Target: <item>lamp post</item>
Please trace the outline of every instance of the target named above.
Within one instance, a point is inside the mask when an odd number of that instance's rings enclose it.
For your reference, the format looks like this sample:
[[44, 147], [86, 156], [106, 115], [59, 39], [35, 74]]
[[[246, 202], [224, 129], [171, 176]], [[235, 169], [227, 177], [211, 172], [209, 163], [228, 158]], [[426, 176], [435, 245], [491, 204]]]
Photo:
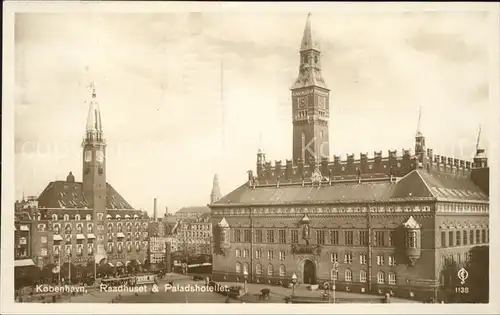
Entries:
[[246, 295], [247, 293], [247, 284], [248, 276], [248, 272], [246, 269], [243, 271], [244, 279], [244, 291]]
[[295, 294], [295, 286], [297, 282], [297, 275], [294, 273], [291, 278], [292, 286], [292, 298]]
[[332, 281], [333, 299], [333, 303], [335, 303], [335, 294], [336, 290], [335, 281], [336, 276], [337, 276], [339, 264], [338, 262], [334, 262], [333, 267], [334, 272], [334, 276], [332, 277]]

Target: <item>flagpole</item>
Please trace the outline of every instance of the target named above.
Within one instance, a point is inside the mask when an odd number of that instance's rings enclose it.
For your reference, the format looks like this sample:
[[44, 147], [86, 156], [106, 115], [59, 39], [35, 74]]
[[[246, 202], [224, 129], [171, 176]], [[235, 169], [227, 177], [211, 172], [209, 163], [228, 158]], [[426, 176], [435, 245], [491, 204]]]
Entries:
[[71, 252], [68, 256], [68, 279], [71, 285]]
[[58, 283], [60, 286], [61, 282], [61, 258], [59, 254], [58, 259]]

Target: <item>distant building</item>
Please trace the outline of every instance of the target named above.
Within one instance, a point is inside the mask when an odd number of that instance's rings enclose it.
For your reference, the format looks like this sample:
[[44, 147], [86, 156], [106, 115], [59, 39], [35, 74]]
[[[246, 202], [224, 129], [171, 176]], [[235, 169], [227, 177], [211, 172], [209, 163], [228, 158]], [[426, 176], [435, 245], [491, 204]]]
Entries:
[[33, 229], [32, 226], [34, 221], [32, 220], [31, 215], [27, 212], [22, 212], [20, 211], [15, 214], [15, 226], [14, 249], [14, 266], [19, 267], [31, 265], [35, 265], [33, 260], [32, 247], [32, 236], [31, 234]]
[[166, 248], [168, 244], [168, 239], [165, 237], [151, 236], [149, 242], [150, 246], [149, 251], [150, 263], [153, 264], [157, 264], [164, 263], [166, 260]]
[[211, 254], [212, 234], [212, 225], [210, 217], [210, 213], [204, 213], [204, 214], [181, 220], [176, 230], [177, 240], [177, 249], [190, 255]]
[[178, 219], [185, 219], [187, 218], [199, 216], [205, 214], [210, 213], [210, 208], [207, 206], [194, 206], [192, 207], [184, 207], [179, 210], [175, 213], [175, 217]]

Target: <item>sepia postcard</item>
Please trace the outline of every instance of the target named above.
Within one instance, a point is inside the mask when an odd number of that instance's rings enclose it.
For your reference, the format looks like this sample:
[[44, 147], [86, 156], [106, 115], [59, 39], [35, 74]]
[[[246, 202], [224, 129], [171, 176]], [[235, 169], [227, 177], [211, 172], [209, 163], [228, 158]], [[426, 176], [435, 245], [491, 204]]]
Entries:
[[500, 278], [494, 263], [499, 259], [498, 170], [499, 82], [499, 9], [496, 3], [358, 3], [354, 2], [308, 3], [53, 1], [5, 1], [3, 9], [2, 194], [1, 314], [106, 313], [112, 314], [307, 313], [499, 313], [500, 307], [494, 285]]

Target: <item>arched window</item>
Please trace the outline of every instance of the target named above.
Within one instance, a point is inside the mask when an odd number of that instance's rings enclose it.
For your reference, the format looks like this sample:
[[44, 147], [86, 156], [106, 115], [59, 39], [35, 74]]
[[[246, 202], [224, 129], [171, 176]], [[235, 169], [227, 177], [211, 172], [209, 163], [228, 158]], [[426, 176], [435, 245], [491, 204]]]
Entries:
[[360, 282], [365, 283], [366, 283], [367, 279], [367, 272], [365, 270], [361, 270], [360, 273]]
[[243, 266], [243, 270], [244, 274], [246, 271], [247, 275], [249, 272], [249, 267], [248, 263], [245, 262]]
[[281, 277], [285, 277], [286, 275], [286, 267], [284, 265], [280, 265], [279, 270], [279, 276]]
[[80, 222], [78, 225], [77, 223], [77, 234], [82, 234], [83, 232], [83, 226]]
[[338, 270], [332, 269], [331, 270], [331, 280], [338, 280]]
[[396, 283], [396, 274], [392, 272], [391, 271], [388, 275], [388, 280], [389, 284], [395, 285]]
[[90, 214], [87, 214], [86, 216], [86, 220], [89, 221], [92, 219], [92, 218]]
[[385, 282], [385, 276], [384, 272], [380, 271], [377, 274], [377, 283], [380, 284], [384, 284]]
[[57, 221], [58, 219], [58, 218], [57, 214], [52, 214], [52, 220]]
[[78, 214], [75, 215], [75, 220], [77, 221], [81, 220], [81, 216]]
[[262, 273], [262, 265], [260, 264], [256, 264], [256, 268], [255, 266], [256, 270], [255, 271], [257, 275], [261, 275]]
[[350, 269], [346, 269], [345, 272], [345, 281], [347, 282], [351, 282], [352, 280], [352, 271]]
[[273, 266], [270, 264], [269, 263], [267, 270], [268, 276], [273, 276]]
[[64, 215], [64, 220], [67, 221], [69, 220], [69, 215], [67, 214]]
[[103, 214], [102, 213], [98, 213], [97, 216], [99, 221], [102, 221], [103, 219]]
[[242, 272], [242, 267], [240, 262], [236, 262], [236, 273], [238, 273], [238, 274]]
[[87, 226], [87, 232], [90, 233], [94, 233], [93, 224], [91, 223], [90, 222]]

